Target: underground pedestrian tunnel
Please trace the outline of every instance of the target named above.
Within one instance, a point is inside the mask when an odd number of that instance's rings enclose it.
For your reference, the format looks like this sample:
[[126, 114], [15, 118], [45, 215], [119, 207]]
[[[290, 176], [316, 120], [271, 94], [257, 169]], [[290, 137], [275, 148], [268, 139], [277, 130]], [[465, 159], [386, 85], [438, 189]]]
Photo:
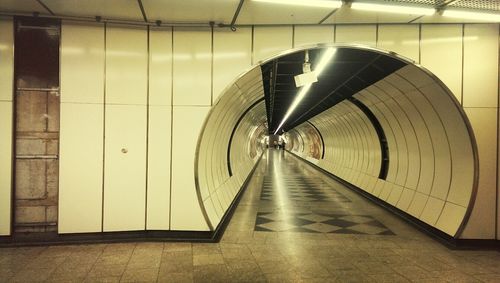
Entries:
[[[451, 92], [438, 78], [424, 68], [396, 54], [366, 47], [345, 45], [318, 45], [310, 48], [293, 50], [263, 62], [246, 72], [229, 85], [209, 112], [198, 141], [195, 163], [195, 178], [198, 201], [210, 230], [215, 230], [228, 220], [228, 215], [261, 157], [266, 151], [266, 136], [280, 135], [286, 142], [286, 150], [318, 169], [326, 172], [353, 189], [414, 222], [446, 237], [458, 238], [468, 222], [477, 187], [478, 170], [477, 153], [474, 136], [466, 116]], [[310, 68], [316, 82], [297, 87], [295, 77]]]

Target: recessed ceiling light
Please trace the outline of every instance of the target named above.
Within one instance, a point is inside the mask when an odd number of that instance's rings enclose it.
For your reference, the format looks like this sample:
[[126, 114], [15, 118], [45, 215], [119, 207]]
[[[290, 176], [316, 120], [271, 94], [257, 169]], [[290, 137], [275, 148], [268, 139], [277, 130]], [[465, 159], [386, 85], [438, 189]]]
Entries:
[[[302, 87], [289, 108], [286, 113], [283, 119], [276, 130], [275, 129], [274, 135], [276, 135], [281, 128], [300, 103], [304, 98], [309, 90], [313, 84], [307, 84]], [[335, 54], [337, 49], [332, 47], [330, 47], [324, 52], [317, 66], [313, 71], [318, 77], [323, 71], [331, 60]]]
[[255, 2], [260, 2], [276, 4], [290, 5], [303, 6], [313, 7], [328, 8], [338, 8], [342, 6], [342, 1], [334, 0], [252, 0]]
[[478, 12], [461, 10], [453, 9], [445, 9], [442, 15], [445, 17], [449, 17], [467, 19], [483, 21], [500, 22], [500, 13]]
[[420, 7], [404, 5], [380, 4], [373, 3], [353, 2], [351, 5], [351, 9], [359, 10], [374, 11], [378, 12], [395, 13], [402, 14], [423, 15], [431, 15], [435, 13], [435, 9], [428, 7]]

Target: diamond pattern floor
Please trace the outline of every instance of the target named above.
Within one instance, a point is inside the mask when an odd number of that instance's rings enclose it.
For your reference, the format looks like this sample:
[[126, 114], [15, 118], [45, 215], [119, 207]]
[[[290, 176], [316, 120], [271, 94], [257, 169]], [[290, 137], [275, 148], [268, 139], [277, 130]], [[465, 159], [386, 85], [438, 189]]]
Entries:
[[260, 208], [256, 216], [254, 231], [273, 232], [331, 233], [340, 234], [392, 235], [396, 234], [374, 217], [368, 214], [360, 214], [359, 210], [345, 209], [339, 212], [338, 209], [344, 207], [352, 202], [345, 194], [345, 188], [336, 186], [301, 166], [301, 164], [288, 153], [275, 152], [270, 157], [266, 172], [264, 173], [260, 198]]

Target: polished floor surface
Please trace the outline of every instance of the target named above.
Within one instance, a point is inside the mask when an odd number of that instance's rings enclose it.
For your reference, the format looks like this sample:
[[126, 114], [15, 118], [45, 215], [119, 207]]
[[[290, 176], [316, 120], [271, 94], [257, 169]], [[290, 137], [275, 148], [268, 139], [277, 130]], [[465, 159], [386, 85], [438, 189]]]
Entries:
[[0, 282], [221, 282], [500, 282], [500, 253], [496, 251], [469, 251], [451, 250], [416, 230], [397, 217], [372, 204], [290, 154], [276, 150], [270, 150], [263, 157], [220, 243], [209, 244], [195, 243], [132, 243], [10, 248], [0, 248]]

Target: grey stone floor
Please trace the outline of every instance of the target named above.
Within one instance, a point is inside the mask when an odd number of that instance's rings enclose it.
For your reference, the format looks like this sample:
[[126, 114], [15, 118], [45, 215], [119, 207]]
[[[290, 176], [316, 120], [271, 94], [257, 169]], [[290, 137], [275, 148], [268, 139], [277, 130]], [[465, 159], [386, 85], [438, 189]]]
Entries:
[[[287, 153], [271, 150], [261, 161], [220, 243], [212, 244], [190, 243], [133, 243], [7, 248], [0, 249], [0, 282], [212, 282], [500, 282], [500, 253], [496, 251], [468, 251], [450, 250], [382, 209], [374, 205]], [[322, 229], [320, 225], [313, 225], [304, 233], [284, 224], [297, 223], [286, 215], [305, 215], [331, 215], [368, 215], [388, 228], [392, 233], [375, 234], [371, 233], [331, 233], [333, 229]], [[310, 193], [302, 190], [292, 196], [287, 193], [285, 177], [306, 180], [307, 185], [316, 186], [316, 194], [329, 195], [329, 191], [334, 190], [333, 198], [311, 198]], [[282, 217], [276, 220], [285, 223], [263, 231], [258, 231], [256, 222], [257, 214]], [[276, 190], [261, 198], [261, 190], [267, 177], [267, 186], [274, 186]], [[314, 216], [318, 224], [322, 219]], [[349, 220], [362, 219], [350, 217]]]

